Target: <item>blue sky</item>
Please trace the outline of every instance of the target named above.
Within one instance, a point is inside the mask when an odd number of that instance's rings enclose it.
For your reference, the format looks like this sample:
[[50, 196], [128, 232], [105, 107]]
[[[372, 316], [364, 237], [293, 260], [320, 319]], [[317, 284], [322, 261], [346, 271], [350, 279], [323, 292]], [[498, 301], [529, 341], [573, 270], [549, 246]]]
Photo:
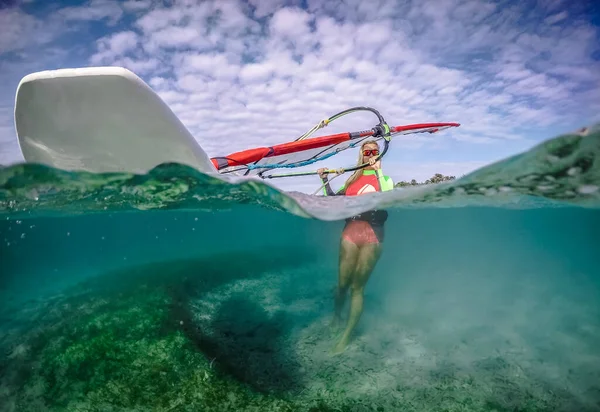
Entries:
[[[454, 120], [463, 126], [435, 135], [406, 136], [395, 139], [384, 161], [384, 171], [396, 181], [414, 178], [424, 180], [437, 172], [459, 176], [489, 163], [527, 149], [545, 139], [600, 121], [600, 21], [597, 1], [538, 0], [520, 1], [451, 0], [419, 1], [309, 0], [123, 1], [99, 0], [55, 2], [4, 0], [0, 4], [0, 165], [22, 161], [15, 135], [13, 116], [15, 91], [20, 79], [30, 72], [69, 67], [116, 65], [131, 69], [159, 93], [211, 157], [261, 145], [271, 145], [292, 140], [324, 118], [352, 106], [365, 105], [379, 109], [391, 125]], [[375, 125], [372, 115], [347, 116], [318, 133], [323, 134], [361, 130]], [[315, 177], [271, 181], [284, 189], [314, 191]], [[337, 167], [355, 163], [357, 153], [345, 153], [325, 165]], [[245, 133], [223, 133], [228, 127]]]

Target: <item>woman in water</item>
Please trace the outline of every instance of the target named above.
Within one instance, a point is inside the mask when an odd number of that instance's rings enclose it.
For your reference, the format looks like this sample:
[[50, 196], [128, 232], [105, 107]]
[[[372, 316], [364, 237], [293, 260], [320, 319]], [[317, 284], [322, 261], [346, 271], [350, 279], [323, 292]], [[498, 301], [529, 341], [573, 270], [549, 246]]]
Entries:
[[[364, 289], [372, 271], [381, 254], [384, 231], [383, 225], [387, 218], [387, 211], [373, 210], [346, 219], [346, 224], [341, 236], [339, 263], [338, 285], [335, 294], [335, 309], [332, 325], [335, 330], [341, 326], [341, 313], [349, 287], [351, 291], [350, 313], [346, 327], [338, 343], [333, 349], [334, 355], [343, 352], [349, 343], [350, 337], [363, 311]], [[336, 195], [354, 196], [379, 191], [393, 190], [393, 182], [390, 177], [383, 175], [380, 162], [377, 158], [380, 152], [378, 144], [373, 141], [367, 141], [362, 144], [359, 154], [358, 164], [370, 164], [364, 168], [356, 170], [337, 192], [333, 192], [328, 181], [325, 167], [317, 171], [324, 184], [325, 194], [329, 196]]]

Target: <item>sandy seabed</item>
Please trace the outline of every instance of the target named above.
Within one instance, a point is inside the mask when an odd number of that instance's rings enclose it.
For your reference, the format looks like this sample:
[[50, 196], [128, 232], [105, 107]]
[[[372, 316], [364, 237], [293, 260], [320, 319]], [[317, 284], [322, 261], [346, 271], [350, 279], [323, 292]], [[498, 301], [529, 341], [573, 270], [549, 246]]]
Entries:
[[[543, 328], [528, 336], [531, 328], [520, 314], [528, 312], [523, 301], [515, 300], [504, 312], [496, 306], [480, 307], [485, 316], [455, 305], [441, 312], [448, 303], [448, 286], [429, 288], [426, 296], [407, 298], [409, 291], [367, 292], [364, 313], [351, 343], [343, 355], [329, 355], [337, 336], [329, 327], [332, 311], [336, 266], [311, 264], [275, 270], [266, 269], [242, 279], [230, 274], [210, 284], [189, 267], [202, 267], [203, 262], [186, 262], [152, 268], [160, 277], [144, 276], [148, 268], [139, 268], [127, 286], [113, 282], [110, 291], [96, 292], [112, 282], [100, 277], [55, 298], [30, 302], [16, 311], [2, 313], [3, 334], [0, 343], [4, 355], [0, 364], [0, 411], [82, 411], [211, 410], [263, 411], [268, 410], [297, 411], [600, 411], [599, 349], [592, 342], [600, 342], [600, 327], [582, 301], [572, 301], [567, 294], [553, 301], [554, 309], [579, 322], [573, 335], [561, 330]], [[318, 281], [303, 281], [319, 272]], [[476, 320], [491, 318], [498, 320], [489, 324]]]

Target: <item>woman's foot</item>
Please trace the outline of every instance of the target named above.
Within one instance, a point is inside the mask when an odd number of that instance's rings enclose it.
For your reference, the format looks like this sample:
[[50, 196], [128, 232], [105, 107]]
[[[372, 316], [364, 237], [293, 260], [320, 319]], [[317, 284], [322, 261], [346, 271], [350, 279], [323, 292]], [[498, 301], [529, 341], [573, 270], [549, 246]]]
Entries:
[[330, 352], [330, 354], [334, 356], [343, 353], [346, 349], [349, 343], [349, 338], [345, 336], [343, 336]]

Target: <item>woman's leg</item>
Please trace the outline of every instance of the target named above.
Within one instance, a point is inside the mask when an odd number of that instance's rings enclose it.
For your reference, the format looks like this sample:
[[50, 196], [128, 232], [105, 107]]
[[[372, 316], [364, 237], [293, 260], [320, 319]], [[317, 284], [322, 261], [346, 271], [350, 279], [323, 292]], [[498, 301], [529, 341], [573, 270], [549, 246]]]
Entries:
[[334, 316], [332, 326], [334, 329], [339, 327], [341, 323], [341, 312], [344, 305], [347, 292], [354, 276], [353, 276], [358, 264], [359, 250], [357, 245], [350, 241], [342, 237], [340, 244], [339, 266], [338, 279], [338, 284], [336, 288], [334, 300]]
[[333, 350], [334, 353], [340, 353], [344, 351], [349, 342], [350, 337], [360, 318], [363, 311], [364, 299], [364, 288], [382, 252], [382, 246], [378, 243], [372, 243], [361, 245], [358, 251], [358, 258], [351, 282], [351, 298], [350, 313], [346, 328], [340, 340]]

